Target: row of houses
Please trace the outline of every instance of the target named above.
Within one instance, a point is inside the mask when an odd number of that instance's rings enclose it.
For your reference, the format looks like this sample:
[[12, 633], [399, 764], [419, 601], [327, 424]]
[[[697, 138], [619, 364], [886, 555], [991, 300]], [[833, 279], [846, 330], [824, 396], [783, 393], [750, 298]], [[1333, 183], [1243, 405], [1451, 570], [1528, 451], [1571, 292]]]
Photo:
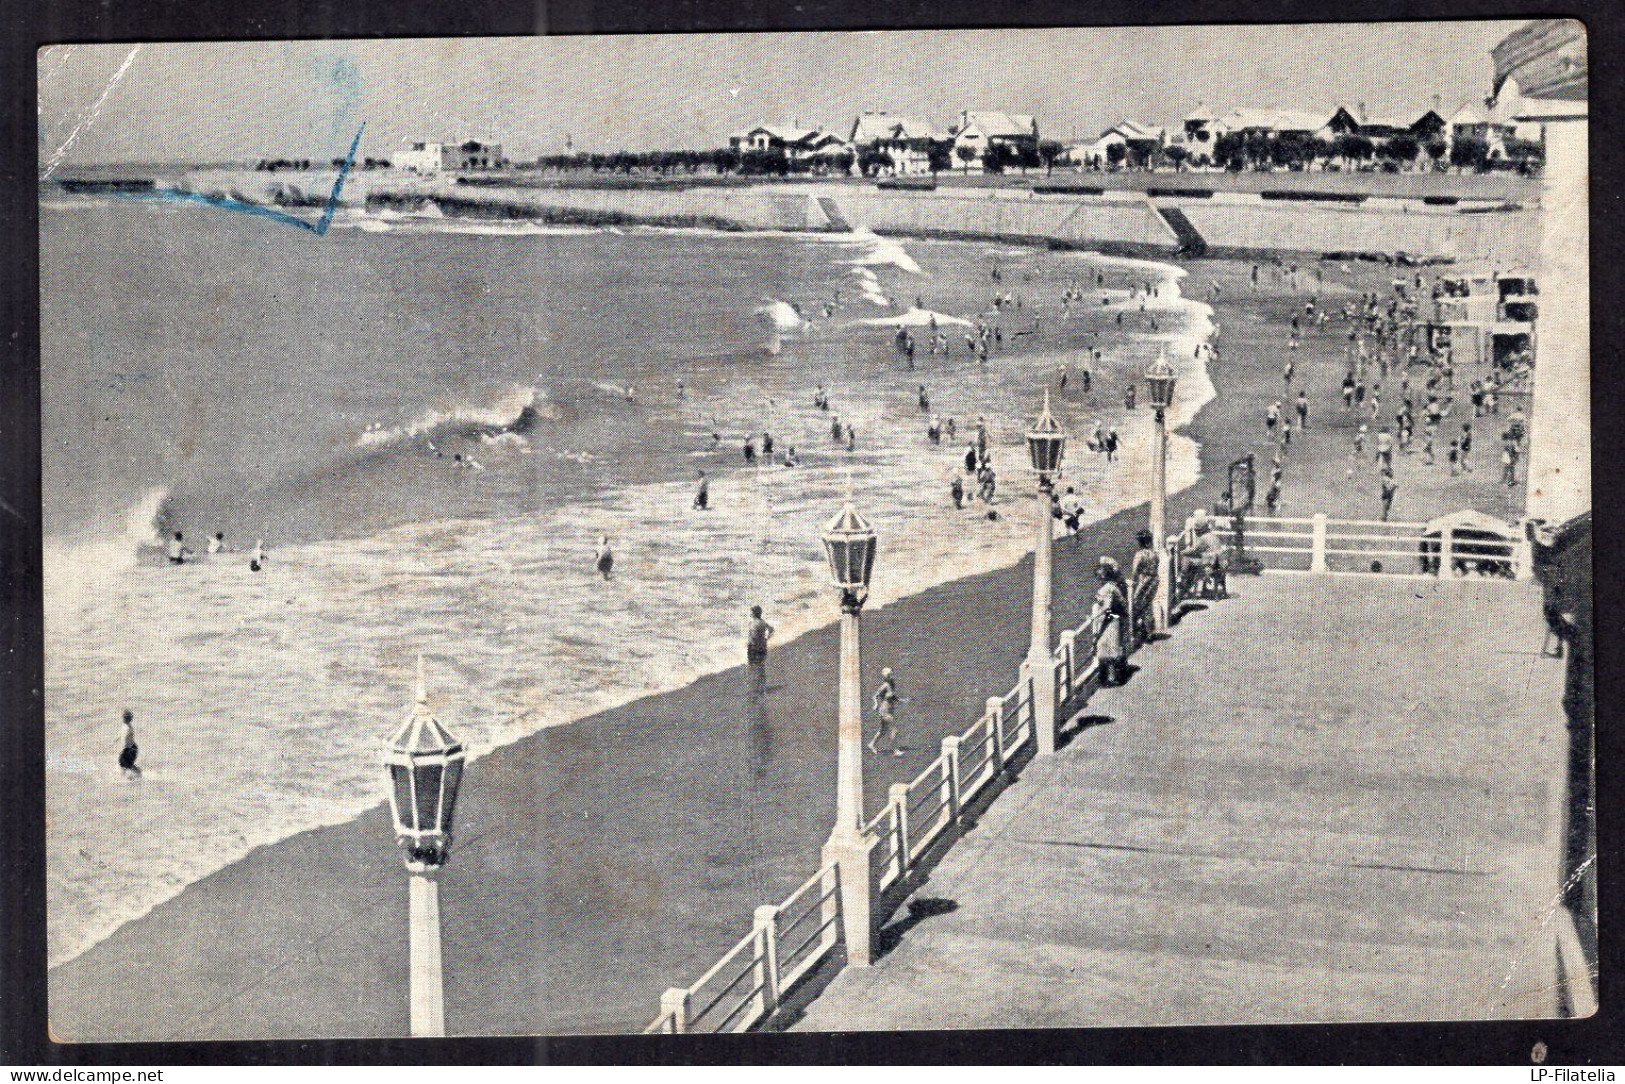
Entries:
[[729, 136], [729, 146], [736, 151], [782, 151], [792, 162], [833, 162], [850, 154], [854, 163], [864, 151], [887, 154], [891, 173], [912, 174], [929, 172], [932, 146], [945, 147], [952, 167], [979, 171], [988, 149], [1003, 146], [1018, 154], [1037, 152], [1040, 131], [1034, 116], [993, 111], [962, 110], [957, 120], [942, 128], [918, 117], [867, 110], [856, 118], [844, 136], [820, 127], [805, 127], [795, 124], [763, 124]]
[[1491, 160], [1505, 156], [1508, 143], [1515, 139], [1539, 139], [1539, 131], [1515, 123], [1510, 103], [1468, 101], [1446, 119], [1435, 106], [1400, 116], [1370, 116], [1363, 103], [1352, 110], [1340, 106], [1325, 111], [1237, 108], [1221, 115], [1202, 105], [1184, 118], [1179, 129], [1169, 129], [1126, 119], [1104, 130], [1096, 140], [1067, 148], [1065, 159], [1079, 164], [1108, 161], [1113, 145], [1125, 147], [1125, 153], [1144, 159], [1172, 146], [1182, 147], [1187, 161], [1196, 166], [1213, 165], [1217, 143], [1227, 135], [1334, 140], [1344, 136], [1362, 136], [1379, 146], [1405, 136], [1422, 145], [1440, 140], [1449, 148], [1459, 140], [1476, 139], [1487, 143]]

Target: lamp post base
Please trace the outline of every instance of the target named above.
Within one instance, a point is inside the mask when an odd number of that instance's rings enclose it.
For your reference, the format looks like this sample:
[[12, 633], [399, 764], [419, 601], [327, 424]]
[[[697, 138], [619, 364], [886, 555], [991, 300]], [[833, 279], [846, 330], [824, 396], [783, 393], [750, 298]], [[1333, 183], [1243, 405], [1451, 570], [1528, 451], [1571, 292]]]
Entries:
[[843, 931], [845, 936], [848, 966], [867, 969], [873, 961], [874, 915], [872, 853], [877, 842], [873, 837], [836, 832], [825, 845], [822, 852], [823, 864], [836, 864], [839, 872], [839, 889]]

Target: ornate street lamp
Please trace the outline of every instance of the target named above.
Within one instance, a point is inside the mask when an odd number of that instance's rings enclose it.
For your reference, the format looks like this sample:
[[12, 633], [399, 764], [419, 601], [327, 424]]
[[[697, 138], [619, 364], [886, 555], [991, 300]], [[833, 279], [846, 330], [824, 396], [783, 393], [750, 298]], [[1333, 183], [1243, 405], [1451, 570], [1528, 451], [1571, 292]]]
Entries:
[[1149, 368], [1144, 377], [1154, 412], [1153, 486], [1150, 517], [1150, 528], [1158, 557], [1158, 580], [1153, 608], [1151, 627], [1154, 633], [1166, 632], [1169, 617], [1171, 566], [1167, 549], [1166, 526], [1166, 455], [1167, 445], [1166, 410], [1172, 404], [1177, 375], [1167, 359], [1165, 345], [1157, 358]]
[[826, 526], [822, 536], [833, 585], [839, 593], [841, 610], [840, 664], [838, 695], [838, 760], [836, 824], [824, 849], [824, 861], [838, 863], [848, 963], [856, 967], [868, 967], [872, 957], [872, 936], [870, 886], [870, 853], [875, 841], [864, 833], [863, 802], [863, 765], [860, 612], [867, 597], [877, 546], [877, 536], [866, 520], [848, 503]]
[[1054, 664], [1051, 644], [1052, 628], [1052, 553], [1053, 519], [1052, 504], [1053, 476], [1060, 472], [1067, 435], [1050, 412], [1049, 394], [1046, 388], [1042, 413], [1025, 435], [1032, 468], [1037, 476], [1038, 492], [1033, 601], [1028, 667], [1032, 684], [1032, 710], [1038, 753], [1042, 755], [1053, 753], [1056, 745]]
[[411, 1033], [415, 1038], [444, 1036], [444, 1009], [438, 888], [439, 874], [449, 855], [455, 806], [466, 756], [465, 746], [429, 711], [422, 659], [419, 655], [416, 703], [385, 747], [384, 761], [389, 779], [389, 796], [396, 834], [409, 874], [410, 928]]

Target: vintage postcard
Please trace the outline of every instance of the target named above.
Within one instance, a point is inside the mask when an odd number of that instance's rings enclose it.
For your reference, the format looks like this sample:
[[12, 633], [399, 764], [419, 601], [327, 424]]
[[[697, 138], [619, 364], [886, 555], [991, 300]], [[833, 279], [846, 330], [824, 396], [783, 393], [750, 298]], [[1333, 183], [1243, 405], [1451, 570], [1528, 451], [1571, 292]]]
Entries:
[[60, 1042], [1031, 1028], [1566, 1018], [1597, 1011], [1596, 846], [1593, 822], [1586, 30], [1573, 20], [1498, 22], [52, 45], [38, 51], [49, 1025]]

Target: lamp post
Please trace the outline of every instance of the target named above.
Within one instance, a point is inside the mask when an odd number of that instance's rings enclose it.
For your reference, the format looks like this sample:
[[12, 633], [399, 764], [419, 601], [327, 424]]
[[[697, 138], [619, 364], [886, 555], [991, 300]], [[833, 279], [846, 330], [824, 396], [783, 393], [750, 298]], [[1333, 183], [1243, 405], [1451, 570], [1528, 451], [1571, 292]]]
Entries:
[[1158, 557], [1158, 579], [1152, 615], [1152, 633], [1164, 633], [1168, 628], [1172, 569], [1166, 538], [1166, 464], [1167, 444], [1166, 411], [1172, 402], [1176, 380], [1175, 372], [1167, 359], [1165, 346], [1145, 374], [1149, 397], [1154, 408], [1155, 425], [1153, 459], [1153, 486], [1150, 517], [1150, 528]]
[[389, 794], [398, 845], [402, 848], [409, 877], [410, 1020], [412, 1037], [440, 1037], [444, 1035], [444, 1003], [440, 937], [439, 872], [448, 858], [455, 805], [466, 755], [463, 744], [430, 712], [427, 702], [422, 659], [419, 655], [416, 701], [407, 717], [388, 742], [383, 757], [390, 783]]
[[869, 967], [872, 956], [870, 880], [870, 852], [875, 842], [864, 833], [863, 800], [863, 760], [860, 616], [868, 591], [877, 547], [876, 533], [849, 502], [826, 526], [822, 536], [834, 588], [839, 592], [841, 614], [838, 734], [837, 820], [824, 850], [824, 862], [838, 864], [842, 910], [849, 965], [856, 967]]
[[1033, 600], [1028, 666], [1032, 682], [1032, 714], [1038, 753], [1043, 756], [1054, 752], [1056, 744], [1054, 664], [1051, 645], [1052, 621], [1052, 556], [1053, 516], [1051, 506], [1053, 476], [1059, 472], [1064, 453], [1065, 433], [1050, 411], [1049, 394], [1046, 388], [1042, 413], [1025, 435], [1032, 468], [1037, 475], [1038, 495]]

